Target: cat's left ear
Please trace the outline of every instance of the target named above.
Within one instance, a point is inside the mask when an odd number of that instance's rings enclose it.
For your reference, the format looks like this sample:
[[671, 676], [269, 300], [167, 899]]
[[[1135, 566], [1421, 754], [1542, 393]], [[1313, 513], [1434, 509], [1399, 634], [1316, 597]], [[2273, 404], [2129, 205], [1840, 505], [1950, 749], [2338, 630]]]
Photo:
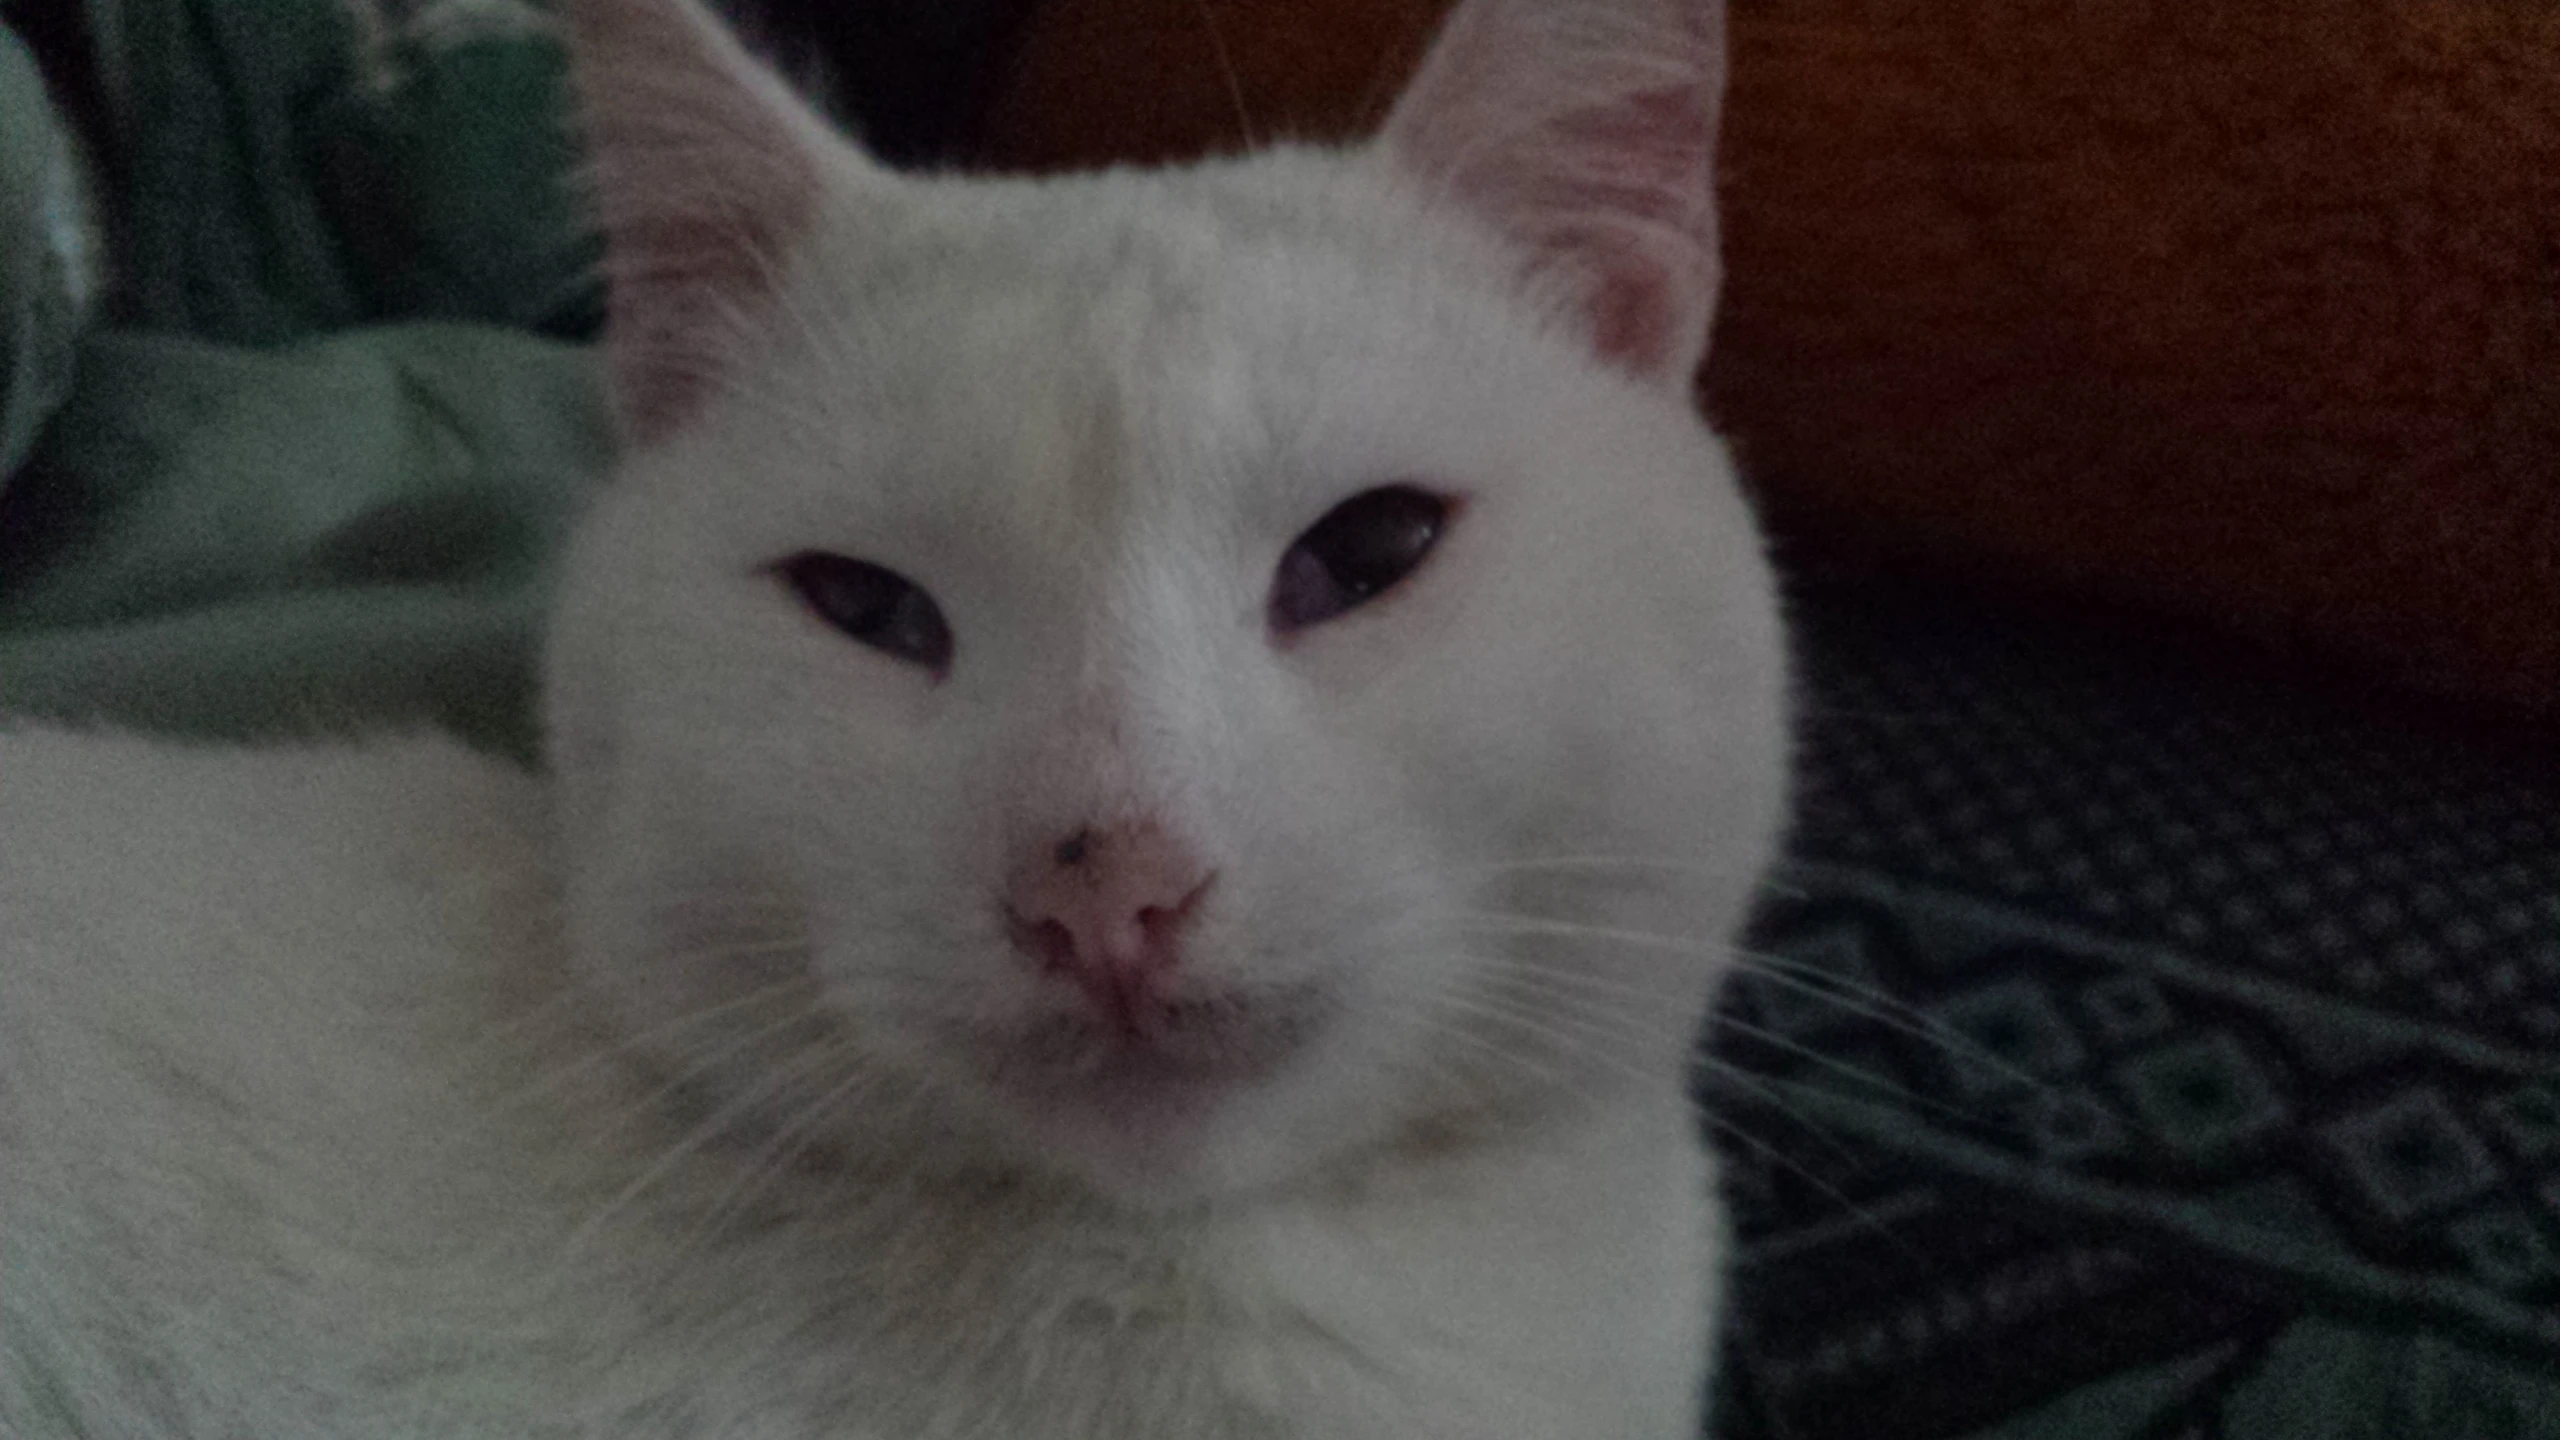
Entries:
[[1560, 287], [1578, 310], [1603, 358], [1668, 387], [1686, 389], [1704, 357], [1721, 277], [1713, 162], [1727, 68], [1724, 0], [1461, 0], [1387, 121], [1378, 142], [1396, 163], [1473, 211], [1518, 246], [1535, 284]]
[[889, 190], [896, 182], [833, 129], [693, 0], [563, 0], [573, 81], [589, 164], [589, 193], [606, 240], [609, 313], [604, 347], [615, 406], [630, 438], [646, 445], [681, 427], [762, 324], [785, 265], [816, 224], [822, 195]]

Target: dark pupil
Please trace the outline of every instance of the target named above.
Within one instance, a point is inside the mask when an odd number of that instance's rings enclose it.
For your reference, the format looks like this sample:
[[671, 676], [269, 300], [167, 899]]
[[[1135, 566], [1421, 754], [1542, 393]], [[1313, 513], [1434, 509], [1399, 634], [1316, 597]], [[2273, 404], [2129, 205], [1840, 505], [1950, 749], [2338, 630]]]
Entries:
[[1280, 564], [1271, 599], [1272, 621], [1281, 630], [1301, 628], [1353, 609], [1395, 585], [1418, 566], [1439, 538], [1447, 517], [1447, 504], [1436, 496], [1409, 486], [1391, 486], [1364, 492], [1335, 507], [1297, 539]]
[[919, 587], [892, 571], [870, 563], [828, 553], [813, 552], [793, 558], [782, 567], [786, 578], [812, 612], [854, 640], [890, 655], [939, 671], [948, 667], [953, 641], [937, 605]]

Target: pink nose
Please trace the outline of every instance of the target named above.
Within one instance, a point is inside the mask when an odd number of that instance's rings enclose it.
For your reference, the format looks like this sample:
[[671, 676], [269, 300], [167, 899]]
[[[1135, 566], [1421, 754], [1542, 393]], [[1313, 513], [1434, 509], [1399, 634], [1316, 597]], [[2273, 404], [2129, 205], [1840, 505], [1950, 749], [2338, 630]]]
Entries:
[[1014, 945], [1048, 972], [1072, 979], [1108, 1010], [1125, 1019], [1132, 1000], [1157, 976], [1179, 964], [1182, 934], [1214, 878], [1188, 849], [1156, 825], [1082, 829], [1027, 857], [1012, 877], [1006, 905]]

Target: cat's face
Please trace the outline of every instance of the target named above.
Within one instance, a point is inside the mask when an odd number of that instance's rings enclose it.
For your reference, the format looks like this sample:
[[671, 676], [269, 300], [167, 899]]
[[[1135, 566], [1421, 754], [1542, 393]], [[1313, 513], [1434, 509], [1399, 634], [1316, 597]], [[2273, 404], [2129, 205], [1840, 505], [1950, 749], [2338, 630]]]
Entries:
[[1607, 354], [1522, 278], [1512, 255], [1425, 199], [1410, 156], [1385, 146], [1345, 156], [1287, 153], [1175, 174], [996, 184], [898, 182], [821, 153], [807, 213], [760, 254], [706, 387], [681, 371], [575, 550], [554, 649], [552, 713], [575, 853], [573, 923], [641, 1035], [713, 1097], [816, 1149], [940, 1135], [920, 1164], [1031, 1162], [1146, 1201], [1273, 1182], [1434, 1123], [1502, 1120], [1677, 1076], [1782, 804], [1784, 664], [1770, 581], [1722, 452], [1647, 360], [1678, 366], [1696, 353]]

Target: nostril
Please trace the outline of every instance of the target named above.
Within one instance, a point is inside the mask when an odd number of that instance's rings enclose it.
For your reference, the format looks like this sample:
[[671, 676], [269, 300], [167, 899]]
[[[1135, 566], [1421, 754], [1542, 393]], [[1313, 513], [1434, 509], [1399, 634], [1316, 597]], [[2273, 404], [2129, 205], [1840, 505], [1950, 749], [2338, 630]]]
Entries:
[[1171, 953], [1177, 934], [1192, 918], [1216, 878], [1212, 876], [1201, 881], [1173, 904], [1148, 906], [1141, 909], [1136, 917], [1141, 930], [1153, 948], [1161, 954]]
[[1050, 974], [1074, 969], [1077, 948], [1073, 932], [1063, 923], [1055, 919], [1028, 920], [1008, 910], [1007, 919], [1010, 938], [1015, 948]]

